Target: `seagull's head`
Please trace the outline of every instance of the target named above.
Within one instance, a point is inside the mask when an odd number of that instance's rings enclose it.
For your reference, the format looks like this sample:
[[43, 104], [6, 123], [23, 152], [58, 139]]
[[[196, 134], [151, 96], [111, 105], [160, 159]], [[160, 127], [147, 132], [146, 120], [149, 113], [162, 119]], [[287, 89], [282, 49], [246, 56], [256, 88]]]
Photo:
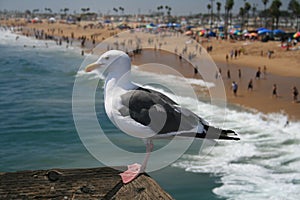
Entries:
[[86, 72], [90, 72], [96, 70], [100, 70], [100, 68], [104, 68], [104, 72], [101, 73], [105, 76], [106, 76], [111, 73], [118, 74], [124, 74], [131, 70], [131, 62], [130, 58], [125, 52], [117, 50], [110, 50], [101, 55], [99, 59], [95, 62], [86, 66], [85, 70]]

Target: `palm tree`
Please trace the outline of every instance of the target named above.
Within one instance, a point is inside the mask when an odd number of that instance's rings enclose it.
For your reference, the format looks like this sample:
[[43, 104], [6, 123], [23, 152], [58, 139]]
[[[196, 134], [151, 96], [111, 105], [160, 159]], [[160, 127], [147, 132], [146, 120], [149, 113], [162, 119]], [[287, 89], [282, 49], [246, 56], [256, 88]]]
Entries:
[[256, 27], [256, 16], [257, 4], [253, 4], [252, 9], [252, 16], [254, 19], [254, 27]]
[[222, 6], [221, 2], [218, 2], [216, 3], [217, 7], [218, 19], [218, 24], [219, 22], [220, 16], [221, 4]]
[[124, 14], [124, 8], [120, 6], [119, 9], [122, 13], [123, 16]]
[[118, 13], [118, 9], [117, 8], [113, 8], [113, 12], [114, 10], [117, 14]]
[[69, 8], [64, 8], [63, 10], [65, 14], [66, 15], [69, 10]]
[[264, 13], [265, 15], [264, 19], [265, 23], [265, 28], [267, 26], [267, 22], [266, 17], [267, 16], [266, 7], [269, 1], [270, 0], [262, 0], [262, 2], [264, 5]]
[[273, 1], [270, 7], [270, 13], [272, 17], [272, 29], [274, 29], [274, 20], [276, 25], [275, 28], [278, 29], [279, 19], [281, 14], [280, 9], [280, 8], [282, 5], [281, 1], [279, 0], [273, 0]]
[[[208, 17], [211, 9], [211, 4], [208, 4], [207, 6], [208, 12]], [[212, 22], [212, 21], [209, 23], [211, 24]], [[210, 21], [211, 19], [211, 18], [210, 16]]]
[[298, 18], [300, 15], [300, 5], [298, 1], [296, 0], [291, 0], [288, 5], [288, 9], [291, 10], [292, 14], [296, 19], [296, 31], [300, 30], [299, 29], [298, 24], [299, 24], [298, 22]]
[[241, 25], [241, 29], [243, 29], [244, 25], [244, 20], [245, 12], [245, 8], [244, 7], [240, 7], [239, 14], [242, 18]]
[[249, 12], [251, 8], [251, 4], [248, 2], [246, 2], [244, 7], [245, 13], [247, 16], [247, 27], [248, 29], [249, 19]]
[[225, 22], [225, 34], [227, 34], [228, 24], [228, 23], [230, 12], [232, 9], [234, 5], [234, 0], [226, 0], [225, 7], [225, 19], [226, 17]]

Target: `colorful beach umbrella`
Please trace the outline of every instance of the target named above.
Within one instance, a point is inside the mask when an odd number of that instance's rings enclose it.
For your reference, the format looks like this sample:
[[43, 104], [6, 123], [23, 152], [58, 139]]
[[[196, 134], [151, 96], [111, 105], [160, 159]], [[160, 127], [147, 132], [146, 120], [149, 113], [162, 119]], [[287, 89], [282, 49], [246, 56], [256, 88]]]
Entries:
[[300, 37], [300, 32], [296, 32], [293, 36], [295, 38], [296, 38]]
[[258, 34], [253, 32], [254, 33], [250, 33], [250, 37], [258, 37]]

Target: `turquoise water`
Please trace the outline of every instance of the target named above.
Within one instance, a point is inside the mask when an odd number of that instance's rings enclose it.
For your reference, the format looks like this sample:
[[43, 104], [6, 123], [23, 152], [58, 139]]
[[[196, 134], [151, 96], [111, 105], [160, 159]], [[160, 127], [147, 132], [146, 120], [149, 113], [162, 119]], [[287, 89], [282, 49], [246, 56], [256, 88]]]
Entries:
[[[44, 41], [36, 41], [29, 38], [21, 37], [16, 41], [15, 36], [7, 32], [0, 32], [0, 139], [0, 171], [12, 171], [53, 168], [75, 168], [104, 166], [96, 160], [86, 149], [80, 139], [74, 124], [72, 109], [72, 95], [74, 82], [79, 68], [84, 58], [80, 54], [80, 49], [74, 48], [58, 48], [55, 44], [48, 41], [49, 48], [46, 48]], [[231, 107], [227, 108], [225, 122], [222, 110], [207, 103], [198, 102], [200, 108], [197, 113], [216, 125], [233, 129], [239, 132], [242, 138], [241, 142], [218, 142], [205, 155], [197, 154], [201, 141], [195, 141], [189, 150], [177, 161], [165, 168], [149, 173], [155, 180], [176, 199], [297, 199], [300, 188], [300, 147], [299, 122], [290, 122], [290, 126], [284, 127], [287, 117], [280, 113], [265, 115], [258, 113], [252, 113]], [[132, 150], [143, 151], [145, 145], [137, 140], [132, 140], [116, 129], [109, 121], [103, 111], [102, 88], [104, 82], [100, 80], [98, 87], [96, 109], [98, 120], [115, 143], [127, 141], [121, 148]], [[90, 75], [82, 74], [78, 77], [88, 85], [95, 80]], [[195, 100], [181, 97], [190, 109], [195, 110]], [[163, 75], [157, 75], [156, 77], [170, 82], [179, 81]], [[140, 75], [139, 79], [143, 79], [148, 74]]]

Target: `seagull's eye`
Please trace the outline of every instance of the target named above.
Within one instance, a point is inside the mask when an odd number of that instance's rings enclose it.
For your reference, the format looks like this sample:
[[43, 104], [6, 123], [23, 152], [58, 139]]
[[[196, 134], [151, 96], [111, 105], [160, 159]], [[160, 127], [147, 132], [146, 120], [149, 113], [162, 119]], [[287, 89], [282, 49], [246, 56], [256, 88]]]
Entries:
[[105, 57], [103, 58], [107, 60], [110, 58], [107, 56]]

